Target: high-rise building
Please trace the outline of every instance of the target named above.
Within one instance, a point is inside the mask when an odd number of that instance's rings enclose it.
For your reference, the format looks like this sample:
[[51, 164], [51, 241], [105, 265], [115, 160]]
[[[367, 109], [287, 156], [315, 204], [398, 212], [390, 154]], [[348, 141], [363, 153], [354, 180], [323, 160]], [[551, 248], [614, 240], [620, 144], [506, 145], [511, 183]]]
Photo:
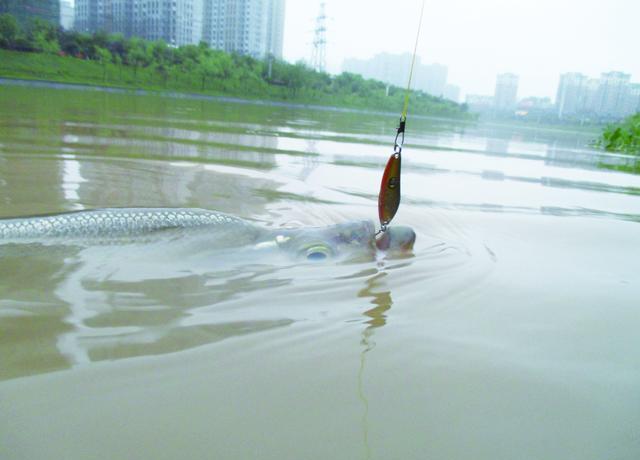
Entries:
[[[396, 86], [406, 86], [407, 82], [409, 69], [411, 65], [412, 55], [408, 53], [399, 55], [384, 53], [380, 53], [370, 59], [357, 59], [353, 58], [344, 60], [342, 67], [343, 71], [362, 75], [364, 78], [375, 79]], [[420, 66], [420, 58], [416, 56], [416, 66]]]
[[127, 37], [135, 36], [149, 40], [163, 40], [173, 46], [199, 43], [202, 39], [213, 48], [259, 57], [270, 54], [277, 58], [282, 58], [285, 0], [76, 0], [75, 11], [75, 29], [82, 32], [104, 31], [110, 33], [121, 33]]
[[266, 38], [266, 1], [256, 0], [237, 1], [231, 0], [209, 0], [205, 2], [203, 24], [203, 40], [213, 48], [219, 49], [229, 52], [234, 52], [256, 56], [265, 54]]
[[267, 28], [268, 32], [267, 37], [267, 52], [271, 54], [274, 57], [281, 60], [283, 57], [284, 31], [285, 17], [285, 0], [271, 0], [270, 10], [268, 14], [268, 19]]
[[567, 116], [573, 116], [583, 111], [585, 102], [587, 77], [580, 73], [565, 73], [560, 76], [560, 80], [556, 96], [556, 110], [558, 118], [562, 119]]
[[634, 83], [630, 85], [628, 94], [623, 111], [623, 115], [628, 116], [640, 112], [640, 83]]
[[81, 32], [90, 33], [100, 30], [101, 26], [98, 22], [97, 16], [98, 10], [98, 4], [99, 0], [75, 0], [74, 11], [74, 29]]
[[452, 101], [457, 103], [459, 102], [460, 94], [460, 87], [455, 85], [450, 84], [446, 84], [444, 88], [443, 95], [444, 98]]
[[76, 0], [75, 11], [75, 29], [84, 32], [104, 31], [110, 33], [121, 33], [128, 37], [135, 36], [149, 40], [163, 40], [170, 45], [179, 46], [198, 43], [202, 35], [202, 18], [203, 0]]
[[60, 24], [64, 30], [69, 30], [73, 29], [73, 6], [69, 0], [60, 0]]
[[630, 83], [630, 75], [620, 72], [614, 72], [601, 73], [597, 96], [597, 112], [601, 115], [612, 117], [620, 117], [624, 115], [625, 105], [625, 101], [628, 95]]
[[[98, 23], [101, 29], [113, 33], [120, 33], [127, 37], [136, 35], [144, 38], [148, 38], [147, 33], [149, 32], [144, 26], [144, 20], [138, 16], [143, 6], [139, 0], [101, 0], [103, 5], [102, 10], [103, 15]], [[172, 44], [176, 40], [169, 37], [165, 41]], [[159, 7], [166, 7], [166, 4], [160, 4]], [[149, 16], [146, 20], [153, 20]]]
[[74, 7], [69, 0], [60, 0], [60, 25], [66, 30], [70, 30], [73, 28], [74, 18]]
[[[367, 78], [375, 79], [396, 86], [403, 87], [407, 85], [409, 71], [411, 66], [413, 56], [409, 53], [397, 54], [380, 53], [370, 59], [345, 59], [342, 67], [343, 71], [359, 74]], [[421, 90], [438, 97], [445, 97], [448, 70], [446, 66], [437, 63], [426, 65], [421, 63], [420, 57], [416, 56], [412, 84], [413, 89]]]
[[599, 80], [595, 78], [588, 78], [584, 84], [583, 91], [583, 100], [581, 106], [581, 112], [585, 114], [592, 115], [596, 114], [598, 109], [597, 102], [597, 97], [599, 85]]
[[45, 20], [58, 25], [60, 21], [60, 0], [0, 0], [0, 14], [7, 13], [13, 15], [20, 24], [24, 26], [28, 24], [33, 19], [37, 18]]
[[415, 89], [422, 90], [434, 96], [443, 97], [445, 92], [445, 88], [447, 83], [448, 72], [448, 68], [440, 64], [434, 63], [427, 65], [416, 65], [414, 69], [415, 80], [413, 85]]
[[204, 0], [202, 35], [202, 39], [213, 48], [252, 56], [258, 58], [270, 55], [282, 59], [285, 4], [285, 0]]
[[225, 0], [214, 0], [205, 2], [203, 10], [203, 29], [202, 40], [209, 44], [210, 47], [217, 49], [225, 49], [225, 39], [227, 19], [228, 5]]
[[494, 106], [497, 111], [504, 112], [513, 111], [516, 106], [519, 77], [517, 75], [510, 73], [506, 73], [497, 75], [494, 97]]
[[600, 79], [589, 78], [581, 73], [568, 73], [561, 75], [556, 98], [556, 112], [560, 119], [573, 116], [604, 118], [619, 118], [637, 112], [640, 95], [640, 85], [630, 83], [630, 75], [620, 72], [610, 72], [602, 74]]

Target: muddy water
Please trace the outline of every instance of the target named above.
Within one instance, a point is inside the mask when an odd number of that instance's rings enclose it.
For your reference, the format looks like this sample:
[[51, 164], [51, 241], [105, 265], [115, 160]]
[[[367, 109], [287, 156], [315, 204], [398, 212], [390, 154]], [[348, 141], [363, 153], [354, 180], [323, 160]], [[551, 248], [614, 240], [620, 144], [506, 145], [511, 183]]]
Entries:
[[[640, 177], [599, 169], [599, 162], [627, 162], [629, 158], [606, 156], [587, 147], [594, 134], [412, 119], [404, 157], [403, 202], [395, 223], [413, 226], [418, 236], [413, 253], [404, 257], [387, 256], [310, 263], [267, 252], [256, 258], [218, 249], [202, 240], [142, 241], [122, 245], [0, 244], [0, 457], [10, 459], [153, 459], [198, 458], [413, 459], [634, 459], [640, 457], [640, 195]], [[395, 117], [143, 95], [0, 86], [0, 213], [2, 217], [117, 206], [198, 207], [231, 213], [269, 228], [327, 225], [344, 221], [376, 218], [377, 187], [393, 134]]]

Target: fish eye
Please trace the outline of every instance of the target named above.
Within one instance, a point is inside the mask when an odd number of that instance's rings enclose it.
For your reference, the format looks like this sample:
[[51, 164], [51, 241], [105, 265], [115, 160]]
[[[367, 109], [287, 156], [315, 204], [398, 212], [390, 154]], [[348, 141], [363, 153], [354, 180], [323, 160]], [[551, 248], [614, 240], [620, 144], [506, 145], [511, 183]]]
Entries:
[[307, 254], [307, 259], [312, 261], [316, 261], [325, 260], [328, 256], [323, 252], [318, 251], [314, 251]]
[[332, 254], [331, 249], [324, 245], [312, 245], [303, 250], [303, 254], [304, 254], [307, 260], [314, 261], [320, 261], [328, 259]]

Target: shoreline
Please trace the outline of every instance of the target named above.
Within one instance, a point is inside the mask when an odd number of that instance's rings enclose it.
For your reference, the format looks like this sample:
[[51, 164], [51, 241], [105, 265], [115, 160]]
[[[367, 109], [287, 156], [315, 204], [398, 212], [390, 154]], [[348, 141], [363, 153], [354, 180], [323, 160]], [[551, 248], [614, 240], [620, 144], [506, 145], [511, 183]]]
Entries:
[[[204, 100], [227, 103], [246, 105], [270, 106], [334, 112], [387, 116], [397, 118], [398, 114], [394, 112], [357, 108], [342, 107], [329, 105], [311, 104], [299, 102], [289, 102], [267, 99], [259, 99], [243, 98], [234, 96], [214, 95], [167, 90], [158, 90], [138, 88], [132, 88], [83, 83], [73, 83], [42, 79], [7, 77], [0, 75], [0, 86], [12, 86], [46, 88], [53, 89], [103, 92], [117, 94], [151, 95], [170, 98], [181, 99]], [[479, 121], [458, 118], [415, 114], [411, 117], [427, 120], [452, 121], [463, 123], [475, 124]]]
[[[42, 79], [17, 78], [0, 76], [0, 85], [10, 86], [32, 87], [69, 90], [78, 90], [102, 92], [117, 94], [152, 95], [171, 98], [181, 99], [204, 100], [242, 104], [310, 109], [317, 110], [363, 113], [385, 115], [393, 114], [391, 112], [371, 111], [367, 110], [342, 107], [279, 101], [264, 99], [256, 99], [242, 98], [233, 96], [213, 95], [167, 90], [159, 90], [100, 85], [96, 84], [60, 82], [52, 80]], [[428, 118], [437, 118], [420, 115], [413, 115]], [[457, 120], [455, 117], [450, 119]]]

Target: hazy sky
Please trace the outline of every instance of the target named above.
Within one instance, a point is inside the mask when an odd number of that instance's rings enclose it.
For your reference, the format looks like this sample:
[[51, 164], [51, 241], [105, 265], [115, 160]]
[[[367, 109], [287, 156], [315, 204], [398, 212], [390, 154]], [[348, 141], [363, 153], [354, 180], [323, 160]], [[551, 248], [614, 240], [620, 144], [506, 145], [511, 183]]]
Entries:
[[[463, 93], [493, 94], [496, 73], [512, 72], [520, 75], [519, 96], [548, 96], [554, 99], [560, 72], [577, 71], [596, 78], [603, 71], [618, 70], [632, 74], [632, 81], [640, 82], [640, 0], [427, 0], [418, 53], [424, 63], [436, 62], [449, 66], [449, 82], [461, 86]], [[422, 0], [327, 0], [327, 70], [332, 73], [340, 73], [343, 59], [351, 57], [367, 58], [381, 52], [403, 53], [412, 51]], [[287, 0], [284, 57], [288, 60], [310, 59], [315, 21], [319, 8], [320, 0]]]

